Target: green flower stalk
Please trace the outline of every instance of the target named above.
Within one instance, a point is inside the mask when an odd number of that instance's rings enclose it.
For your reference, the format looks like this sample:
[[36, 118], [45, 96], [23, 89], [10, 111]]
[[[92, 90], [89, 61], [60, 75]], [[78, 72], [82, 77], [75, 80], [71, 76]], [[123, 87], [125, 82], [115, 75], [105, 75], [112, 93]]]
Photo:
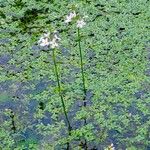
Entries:
[[55, 52], [55, 47], [52, 52], [53, 52], [53, 56], [52, 54], [54, 65], [56, 77], [58, 88], [59, 95], [61, 100], [62, 105], [65, 116], [68, 126], [69, 135], [70, 135], [71, 127], [70, 122], [68, 118], [68, 115], [67, 114], [65, 105], [61, 90], [61, 86], [58, 72], [56, 59]]
[[84, 100], [83, 98], [84, 102], [84, 106], [86, 106], [85, 95], [86, 97], [86, 92], [85, 79], [83, 65], [83, 59], [81, 47], [81, 41], [80, 32], [80, 28], [78, 28], [78, 43], [79, 47], [80, 59], [80, 65], [82, 77], [83, 86], [84, 96]]
[[[82, 18], [81, 20], [77, 20], [77, 26], [78, 40], [79, 49], [80, 59], [80, 65], [82, 77], [83, 89], [84, 95], [83, 102], [83, 106], [86, 107], [86, 92], [85, 79], [83, 65], [83, 59], [81, 46], [81, 42], [80, 29], [84, 27], [83, 26], [87, 25], [86, 24]], [[83, 146], [85, 149], [86, 150], [87, 150], [87, 140], [85, 139]], [[87, 123], [87, 121], [85, 117], [84, 119], [84, 125], [88, 124]]]
[[[87, 25], [86, 24], [83, 18], [87, 17], [86, 16], [82, 18], [81, 17], [77, 15], [75, 11], [74, 11], [70, 13], [68, 13], [70, 14], [66, 16], [65, 23], [68, 24], [74, 20], [76, 21], [77, 32], [78, 38], [79, 53], [80, 57], [80, 64], [82, 79], [83, 90], [84, 94], [83, 101], [83, 107], [86, 107], [86, 93], [85, 78], [83, 66], [83, 59], [81, 46], [81, 42], [80, 29], [84, 27], [83, 26]], [[87, 143], [86, 138], [83, 144], [84, 149], [85, 147], [85, 150], [87, 149]], [[84, 125], [85, 125], [87, 124], [86, 117], [84, 119]]]
[[57, 65], [55, 52], [56, 48], [60, 47], [59, 46], [58, 41], [59, 43], [60, 39], [57, 34], [57, 31], [55, 31], [52, 36], [52, 38], [50, 34], [51, 33], [47, 33], [43, 35], [45, 36], [42, 36], [38, 42], [40, 46], [47, 46], [51, 48], [52, 50], [52, 55], [54, 66], [56, 78], [57, 82], [58, 90], [62, 105], [64, 114], [65, 116], [68, 127], [68, 131], [69, 135], [71, 134], [71, 130], [72, 128], [70, 124], [70, 123], [66, 109], [66, 108], [63, 96], [62, 94], [60, 81]]
[[[81, 19], [79, 16], [77, 16], [76, 12], [74, 11], [70, 13], [68, 13], [70, 14], [66, 16], [65, 23], [67, 23], [67, 24], [71, 22], [72, 22], [75, 18], [77, 24], [76, 27], [77, 25], [78, 41], [79, 48], [80, 58], [80, 65], [82, 77], [83, 87], [84, 96], [83, 101], [84, 105], [83, 103], [84, 107], [86, 107], [86, 99], [85, 101], [86, 93], [85, 79], [83, 65], [83, 60], [81, 46], [81, 42], [80, 29], [84, 27], [83, 26], [87, 25], [86, 24], [84, 20], [82, 19], [86, 17], [88, 16], [86, 16], [82, 18]], [[78, 20], [77, 21], [76, 19], [77, 18]]]
[[[78, 40], [79, 49], [80, 57], [80, 65], [82, 77], [83, 87], [84, 96], [83, 101], [84, 105], [83, 103], [84, 107], [86, 107], [86, 99], [85, 101], [86, 93], [85, 78], [84, 74], [83, 63], [83, 59], [81, 47], [81, 42], [80, 29], [84, 27], [83, 26], [87, 25], [86, 24], [83, 19], [79, 19], [81, 20], [77, 20], [77, 26]], [[85, 122], [86, 124], [86, 119]]]
[[[77, 16], [74, 10], [73, 12], [72, 12], [68, 15], [66, 16], [65, 23], [66, 23], [68, 24], [74, 20], [76, 21], [77, 32], [78, 40], [79, 51], [80, 59], [80, 64], [82, 79], [83, 90], [84, 94], [83, 101], [83, 107], [86, 107], [87, 103], [86, 105], [86, 93], [85, 78], [83, 64], [83, 59], [81, 46], [81, 42], [80, 29], [84, 27], [83, 26], [87, 25], [86, 24], [84, 20], [85, 17], [88, 17], [86, 16], [82, 18], [79, 17], [81, 16]], [[83, 146], [86, 150], [87, 148], [87, 142], [85, 138], [85, 140]], [[87, 123], [86, 118], [84, 118], [84, 125], [88, 124]]]

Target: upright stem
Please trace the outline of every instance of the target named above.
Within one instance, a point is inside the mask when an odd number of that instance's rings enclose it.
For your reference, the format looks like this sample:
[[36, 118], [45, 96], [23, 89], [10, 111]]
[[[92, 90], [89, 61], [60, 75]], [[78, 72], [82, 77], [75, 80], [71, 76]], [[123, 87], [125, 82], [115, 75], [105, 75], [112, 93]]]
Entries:
[[[78, 41], [80, 56], [80, 65], [81, 69], [82, 79], [83, 84], [84, 98], [86, 95], [86, 93], [85, 80], [83, 67], [83, 60], [81, 46], [81, 39], [80, 34], [80, 30], [78, 27]], [[86, 106], [86, 101], [85, 103], [84, 101], [84, 106]], [[84, 100], [85, 101], [85, 97]]]
[[[83, 103], [84, 107], [86, 107], [86, 93], [85, 80], [84, 72], [83, 65], [83, 60], [81, 46], [81, 39], [80, 34], [80, 30], [78, 27], [78, 41], [80, 56], [80, 64], [82, 77], [83, 87], [84, 94]], [[87, 150], [87, 142], [85, 138], [85, 141], [84, 146], [85, 150]], [[84, 125], [86, 125], [87, 121], [86, 122], [86, 117], [84, 120]]]
[[53, 59], [54, 65], [56, 77], [57, 80], [58, 90], [61, 101], [64, 113], [68, 126], [68, 131], [70, 136], [71, 132], [70, 134], [72, 128], [71, 127], [68, 117], [66, 110], [66, 109], [63, 97], [61, 91], [61, 86], [59, 78], [57, 66], [55, 54], [55, 49], [53, 49], [53, 57], [52, 55]]

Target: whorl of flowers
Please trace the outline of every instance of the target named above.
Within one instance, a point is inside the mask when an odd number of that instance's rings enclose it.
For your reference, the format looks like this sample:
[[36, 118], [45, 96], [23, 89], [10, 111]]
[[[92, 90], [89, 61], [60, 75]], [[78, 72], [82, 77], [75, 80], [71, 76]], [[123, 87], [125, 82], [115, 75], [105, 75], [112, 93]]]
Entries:
[[68, 23], [72, 21], [72, 19], [76, 17], [76, 12], [74, 12], [76, 11], [72, 12], [68, 15], [66, 16], [65, 23]]
[[53, 49], [54, 48], [59, 47], [59, 41], [61, 40], [58, 35], [58, 32], [56, 31], [54, 31], [51, 35], [50, 32], [48, 32], [44, 34], [43, 35], [38, 42], [38, 44], [42, 47], [48, 46]]
[[85, 27], [86, 23], [84, 20], [84, 18], [88, 17], [86, 16], [82, 18], [78, 16], [77, 15], [75, 11], [74, 11], [70, 13], [66, 16], [65, 22], [64, 20], [65, 23], [69, 23], [73, 21], [74, 18], [77, 18], [76, 23], [76, 27], [79, 28], [83, 28], [84, 25]]
[[82, 27], [86, 25], [86, 22], [82, 19], [78, 20], [77, 21], [77, 28], [84, 28]]

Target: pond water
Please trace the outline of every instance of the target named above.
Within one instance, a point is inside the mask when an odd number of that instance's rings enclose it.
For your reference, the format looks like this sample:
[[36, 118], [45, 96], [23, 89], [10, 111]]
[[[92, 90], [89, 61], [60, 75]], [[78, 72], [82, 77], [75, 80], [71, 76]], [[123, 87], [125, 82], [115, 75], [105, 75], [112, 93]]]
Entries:
[[[50, 81], [49, 82], [46, 78], [40, 81], [35, 81], [35, 87], [32, 91], [30, 88], [25, 89], [24, 87], [29, 86], [30, 83], [26, 83], [12, 82], [11, 81], [5, 82], [0, 83], [0, 110], [1, 114], [7, 109], [11, 109], [18, 117], [27, 128], [21, 130], [21, 127], [19, 133], [17, 130], [15, 134], [13, 134], [13, 135], [16, 141], [19, 141], [19, 143], [23, 142], [28, 147], [29, 142], [34, 143], [39, 143], [42, 139], [42, 135], [38, 133], [36, 129], [36, 125], [40, 123], [43, 123], [44, 125], [53, 124], [53, 119], [51, 119], [52, 114], [51, 113], [46, 111], [43, 118], [39, 119], [35, 119], [34, 114], [37, 110], [42, 109], [44, 110], [45, 106], [40, 106], [43, 104], [33, 99], [29, 99], [31, 100], [26, 102], [25, 95], [30, 94], [34, 94], [42, 92], [49, 85], [56, 85], [56, 82], [52, 80]], [[82, 103], [80, 99], [73, 104], [70, 112], [68, 114], [71, 121], [72, 119], [72, 127], [75, 129], [82, 126], [83, 125], [83, 121], [73, 121], [72, 118], [74, 118], [77, 112], [81, 109]], [[110, 130], [108, 134], [107, 142], [105, 143], [113, 143], [116, 148], [118, 144], [118, 139], [114, 137], [118, 136], [119, 138], [120, 133], [116, 130]], [[149, 89], [144, 89], [137, 91], [134, 95], [136, 99], [136, 100], [140, 100], [147, 95]], [[4, 56], [0, 56], [0, 65], [3, 66], [8, 66], [8, 62], [11, 58], [11, 56], [7, 55], [2, 55]], [[87, 102], [87, 106], [91, 106], [92, 105], [92, 101], [93, 91], [88, 90], [87, 93], [86, 98]], [[89, 149], [94, 150], [94, 146], [96, 150], [103, 150], [103, 145], [101, 144], [97, 145], [93, 142], [94, 143], [89, 143]], [[135, 102], [130, 108], [129, 112], [133, 115], [140, 112], [136, 109]], [[88, 56], [87, 56], [89, 60], [93, 59], [95, 56], [94, 52], [90, 51], [89, 50]], [[75, 79], [74, 78], [73, 76], [68, 76], [68, 78], [64, 80], [61, 81], [63, 82], [71, 82]], [[67, 49], [62, 49], [62, 55], [69, 57], [69, 53]], [[71, 71], [75, 74], [76, 74], [80, 72], [80, 68], [73, 68], [72, 66]], [[10, 117], [2, 116], [1, 117], [0, 121], [2, 122], [6, 120], [10, 120]], [[41, 50], [40, 49], [37, 45], [33, 46], [33, 50], [37, 51]], [[7, 39], [2, 39], [0, 42], [5, 43], [9, 42], [9, 40]], [[116, 108], [116, 115], [119, 111], [117, 110], [122, 109], [119, 105]], [[19, 70], [15, 66], [11, 66], [11, 68], [15, 71]], [[147, 69], [146, 74], [148, 76], [150, 76], [150, 69]], [[63, 115], [59, 117], [60, 121], [65, 119]], [[91, 66], [84, 66], [87, 67], [93, 67], [96, 65], [93, 63], [91, 63]], [[145, 122], [148, 118], [149, 117], [143, 117], [143, 122]], [[127, 134], [123, 135], [129, 137], [133, 133], [128, 133], [128, 136]], [[146, 147], [146, 149], [144, 150], [150, 150], [150, 147]], [[87, 120], [87, 121], [91, 122], [95, 120]], [[26, 113], [26, 114], [24, 118], [24, 113]], [[99, 128], [96, 126], [95, 124], [95, 128]], [[36, 53], [35, 51], [36, 56], [38, 52]], [[141, 115], [142, 117], [142, 112]]]
[[[38, 143], [43, 142], [43, 138], [50, 138], [48, 137], [44, 137], [38, 133], [36, 126], [39, 124], [50, 125], [54, 123], [53, 121], [51, 112], [45, 111], [46, 106], [48, 102], [47, 100], [38, 101], [35, 99], [26, 99], [26, 95], [32, 94], [35, 95], [45, 90], [47, 86], [56, 86], [56, 82], [54, 80], [50, 80], [46, 77], [39, 81], [33, 81], [35, 86], [36, 87], [32, 87], [29, 83], [6, 81], [0, 83], [0, 125], [6, 120], [10, 122], [12, 118], [4, 113], [7, 109], [12, 110], [16, 118], [16, 131], [12, 135], [16, 141], [20, 141], [16, 144], [25, 144], [28, 150], [29, 143]], [[107, 10], [107, 1], [101, 4], [97, 2], [93, 5], [94, 11], [92, 7], [90, 11], [92, 23], [96, 20], [101, 16], [102, 18], [97, 25], [97, 29], [101, 28], [103, 30], [111, 30], [105, 35], [109, 37], [112, 33], [112, 37], [106, 39], [102, 36], [105, 40], [101, 39], [104, 43], [104, 48], [108, 48], [106, 45], [114, 38], [122, 39], [131, 32], [130, 36], [139, 40], [138, 38], [133, 36], [132, 34], [136, 34], [131, 30], [139, 30], [140, 32], [140, 27], [144, 28], [144, 23], [142, 22], [146, 17], [143, 19], [141, 19], [142, 25], [139, 24], [139, 28], [134, 28], [135, 24], [139, 23], [138, 16], [143, 15], [142, 17], [147, 14], [145, 4], [149, 2], [147, 0], [143, 6], [142, 1], [136, 2], [133, 5], [129, 3], [122, 3], [121, 0], [118, 4], [114, 1], [109, 5], [108, 5], [110, 10]], [[98, 145], [94, 142], [88, 143], [89, 149], [93, 149], [102, 150], [108, 144], [113, 143], [117, 150], [117, 145], [122, 145], [122, 150], [125, 150], [124, 140], [121, 144], [119, 140], [123, 137], [131, 137], [135, 133], [129, 132], [125, 133], [121, 133], [114, 129], [115, 130], [109, 130], [108, 134], [107, 141]], [[138, 114], [142, 118], [140, 123], [145, 122], [150, 118], [148, 116], [144, 116], [142, 112], [137, 109], [136, 102], [143, 102], [144, 98], [148, 98], [150, 89], [149, 85], [147, 83], [143, 83], [143, 87], [135, 92], [132, 96], [134, 96], [133, 101], [128, 110], [130, 116]], [[30, 6], [25, 13], [24, 11], [24, 15], [12, 12], [12, 14], [8, 13], [15, 20], [16, 18], [21, 20], [23, 25], [22, 30], [26, 24], [32, 22], [34, 17], [38, 16], [38, 8], [32, 10]], [[77, 98], [72, 104], [70, 110], [68, 114], [74, 129], [79, 128], [83, 125], [83, 121], [79, 120], [75, 122], [73, 119], [78, 111], [81, 110], [82, 102], [80, 98]], [[8, 69], [6, 70], [13, 70], [14, 74], [22, 70], [22, 68], [17, 68], [17, 66], [7, 64], [12, 57], [12, 55], [6, 54], [4, 55], [0, 55], [0, 66]], [[84, 67], [85, 70], [89, 68], [95, 68], [97, 61], [100, 61], [100, 58], [97, 59], [95, 52], [90, 50], [85, 54], [88, 62]], [[70, 72], [68, 73], [66, 78], [62, 78], [62, 83], [71, 84], [75, 80], [76, 76], [70, 76], [73, 74], [80, 74], [80, 68], [73, 66], [69, 66]], [[88, 89], [86, 97], [87, 102], [87, 106], [92, 106], [93, 101], [92, 100], [94, 93], [95, 92]], [[114, 105], [114, 114], [119, 115], [124, 112], [122, 110], [124, 109], [121, 104], [116, 104], [118, 105]], [[39, 56], [41, 50], [39, 46], [33, 44], [32, 48], [35, 58]], [[71, 55], [68, 49], [61, 48], [62, 55], [67, 58], [71, 56]], [[93, 40], [92, 37], [96, 34], [97, 39], [99, 34], [105, 34], [100, 31], [95, 31], [95, 33], [91, 33], [89, 37], [89, 44]], [[7, 44], [12, 41], [8, 38], [0, 38], [0, 44]], [[87, 122], [91, 122], [96, 130], [100, 130], [98, 126], [95, 123], [93, 117], [91, 120], [87, 120]], [[1, 32], [3, 34], [7, 33], [12, 32], [10, 27], [10, 29], [2, 29]], [[16, 52], [22, 49], [22, 45], [18, 44], [15, 48], [15, 52]], [[150, 76], [150, 69], [148, 65], [145, 75]], [[58, 121], [65, 120], [64, 115], [59, 115]], [[19, 3], [17, 0], [17, 5], [15, 9], [19, 6], [19, 9], [24, 5]], [[150, 48], [146, 48], [149, 52], [147, 61], [150, 61]], [[97, 74], [96, 70], [93, 69], [91, 72], [93, 76]], [[34, 114], [41, 112], [42, 116], [35, 117]], [[119, 92], [123, 89], [119, 88], [114, 90], [115, 92]], [[125, 33], [126, 27], [129, 28], [129, 33]], [[130, 42], [125, 38], [129, 44], [126, 49], [130, 48]], [[21, 40], [23, 41], [25, 38], [19, 34]], [[150, 150], [150, 147], [146, 146], [144, 150]], [[46, 52], [48, 50], [46, 47], [42, 50]], [[66, 132], [60, 133], [65, 136]], [[130, 16], [124, 17], [127, 13]], [[51, 23], [56, 20], [49, 20]], [[120, 14], [119, 18], [116, 14]], [[51, 63], [51, 59], [49, 59], [49, 63]], [[116, 27], [112, 28], [113, 24]], [[116, 47], [118, 41], [114, 41], [116, 42]], [[43, 13], [42, 15], [48, 15]], [[103, 59], [105, 62], [105, 56]], [[54, 17], [54, 19], [59, 19]], [[103, 21], [103, 24], [100, 22]], [[36, 26], [37, 22], [34, 25]], [[104, 53], [108, 52], [103, 51]], [[107, 117], [107, 114], [104, 115]], [[120, 4], [120, 8], [118, 7]], [[118, 20], [114, 19], [118, 18]], [[113, 105], [112, 103], [109, 105]], [[80, 141], [76, 141], [77, 143]], [[57, 148], [58, 150], [61, 148]]]

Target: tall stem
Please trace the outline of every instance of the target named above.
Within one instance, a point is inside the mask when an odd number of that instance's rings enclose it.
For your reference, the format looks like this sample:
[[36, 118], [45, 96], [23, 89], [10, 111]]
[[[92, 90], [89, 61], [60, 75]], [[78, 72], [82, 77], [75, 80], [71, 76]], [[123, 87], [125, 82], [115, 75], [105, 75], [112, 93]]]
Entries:
[[[86, 93], [85, 80], [84, 72], [83, 65], [83, 60], [81, 46], [81, 39], [80, 34], [80, 30], [78, 27], [78, 43], [79, 47], [80, 59], [80, 63], [82, 78], [83, 86], [83, 90], [84, 94], [83, 103], [84, 107], [86, 107]], [[84, 146], [85, 150], [87, 150], [87, 142], [85, 138], [85, 141]], [[84, 125], [88, 124], [87, 123], [86, 118], [84, 118]]]
[[59, 95], [61, 100], [62, 105], [65, 117], [68, 125], [68, 131], [70, 136], [71, 128], [72, 130], [70, 123], [69, 118], [68, 120], [68, 115], [67, 114], [65, 105], [63, 97], [61, 91], [61, 86], [59, 77], [58, 72], [57, 66], [55, 53], [55, 49], [53, 49], [53, 59], [55, 71], [57, 82]]
[[[80, 56], [80, 65], [81, 69], [82, 79], [83, 85], [84, 97], [86, 96], [86, 92], [85, 81], [84, 71], [83, 66], [83, 60], [81, 46], [81, 39], [80, 34], [80, 30], [78, 27], [78, 41]], [[84, 101], [84, 106], [86, 106], [86, 101], [85, 103]], [[84, 99], [85, 102], [85, 98]]]

